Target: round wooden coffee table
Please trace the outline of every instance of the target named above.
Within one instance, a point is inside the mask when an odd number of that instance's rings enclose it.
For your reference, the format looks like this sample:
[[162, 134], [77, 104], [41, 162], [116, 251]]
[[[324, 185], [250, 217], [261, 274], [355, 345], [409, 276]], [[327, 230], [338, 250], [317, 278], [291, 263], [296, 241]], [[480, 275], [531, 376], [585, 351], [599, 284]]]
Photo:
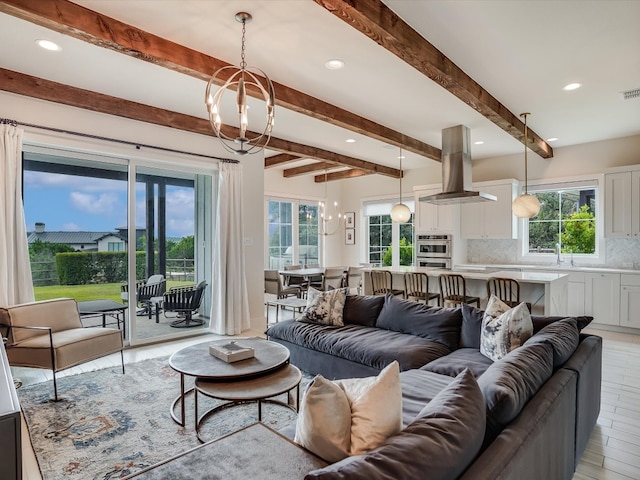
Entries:
[[[300, 397], [299, 387], [302, 377], [300, 370], [291, 364], [287, 364], [271, 373], [254, 377], [243, 377], [234, 381], [213, 381], [197, 377], [195, 383], [195, 427], [198, 440], [203, 443], [207, 441], [201, 437], [200, 430], [205, 420], [214, 414], [224, 409], [243, 404], [257, 402], [258, 410], [258, 421], [262, 421], [262, 403], [269, 403], [284, 406], [296, 412]], [[227, 402], [209, 409], [200, 417], [198, 417], [198, 393], [212, 398], [226, 401]], [[271, 398], [284, 393], [288, 394], [286, 402]], [[296, 390], [295, 401], [291, 396], [292, 389]]]
[[[170, 367], [180, 373], [180, 394], [172, 403], [170, 413], [174, 421], [182, 426], [185, 426], [185, 395], [189, 394], [193, 389], [185, 391], [184, 376], [187, 375], [210, 381], [226, 382], [262, 376], [280, 368], [287, 364], [289, 360], [289, 352], [287, 348], [277, 343], [258, 338], [236, 340], [240, 344], [254, 348], [255, 354], [254, 358], [228, 363], [213, 356], [209, 352], [209, 347], [215, 340], [196, 344], [186, 347], [174, 353], [169, 360]], [[179, 401], [181, 405], [181, 415], [179, 419], [175, 414], [175, 407]]]

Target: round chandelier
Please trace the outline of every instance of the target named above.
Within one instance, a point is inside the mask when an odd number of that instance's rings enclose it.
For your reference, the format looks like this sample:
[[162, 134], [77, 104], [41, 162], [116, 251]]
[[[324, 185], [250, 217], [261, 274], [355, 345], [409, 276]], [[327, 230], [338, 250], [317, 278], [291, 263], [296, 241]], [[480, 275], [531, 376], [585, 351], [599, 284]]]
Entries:
[[524, 118], [524, 137], [525, 153], [524, 157], [525, 161], [525, 169], [524, 194], [519, 195], [512, 203], [512, 211], [518, 218], [531, 218], [535, 216], [539, 213], [541, 206], [538, 198], [534, 195], [528, 193], [528, 161], [527, 157], [528, 141], [527, 116], [531, 113], [523, 113], [519, 115]]
[[[240, 12], [235, 15], [236, 21], [242, 23], [241, 61], [239, 67], [231, 65], [220, 68], [212, 76], [207, 85], [205, 96], [205, 102], [209, 115], [209, 120], [216, 135], [226, 150], [237, 155], [243, 155], [256, 153], [264, 148], [268, 144], [274, 123], [275, 97], [273, 85], [270, 79], [262, 70], [252, 67], [248, 67], [245, 58], [245, 42], [246, 24], [252, 20], [252, 16], [245, 12]], [[259, 91], [265, 103], [266, 111], [266, 119], [262, 133], [255, 133], [248, 130], [249, 124], [247, 97], [247, 89], [254, 91]], [[235, 91], [236, 101], [237, 123], [233, 125], [224, 125], [221, 116], [221, 105], [225, 93]], [[213, 93], [217, 82], [221, 81], [226, 76], [227, 80]]]

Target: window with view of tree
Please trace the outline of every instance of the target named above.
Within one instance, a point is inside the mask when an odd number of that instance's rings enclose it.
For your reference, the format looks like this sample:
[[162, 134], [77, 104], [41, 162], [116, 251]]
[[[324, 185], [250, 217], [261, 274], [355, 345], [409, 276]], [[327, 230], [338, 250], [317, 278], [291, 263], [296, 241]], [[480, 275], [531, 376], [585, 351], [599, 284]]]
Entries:
[[390, 212], [391, 204], [386, 202], [378, 204], [367, 204], [364, 209], [368, 227], [368, 262], [375, 265], [386, 266], [392, 266], [394, 254], [398, 255], [399, 265], [410, 266], [414, 264], [414, 215], [413, 212], [408, 222], [403, 224], [395, 224], [391, 219], [390, 214], [381, 214], [381, 210]]
[[594, 186], [590, 187], [550, 190], [529, 191], [537, 196], [542, 206], [538, 215], [528, 220], [528, 243], [524, 250], [530, 254], [545, 253], [555, 253], [559, 243], [562, 253], [587, 254], [596, 254], [596, 196], [597, 190]]
[[[320, 263], [319, 253], [318, 214], [318, 207], [315, 203], [291, 201], [267, 200], [267, 223], [268, 255], [267, 268], [274, 269], [280, 269], [286, 265], [299, 264], [303, 265]], [[297, 215], [293, 215], [297, 210]]]

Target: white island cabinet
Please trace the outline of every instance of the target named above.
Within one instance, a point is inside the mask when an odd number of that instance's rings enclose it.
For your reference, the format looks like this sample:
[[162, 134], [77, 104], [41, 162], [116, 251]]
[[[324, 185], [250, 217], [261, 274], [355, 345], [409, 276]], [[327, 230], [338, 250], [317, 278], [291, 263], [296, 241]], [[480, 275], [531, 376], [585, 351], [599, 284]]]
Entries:
[[[388, 266], [382, 269], [391, 270], [394, 288], [404, 289], [403, 277], [405, 272], [425, 272], [429, 277], [429, 286], [430, 292], [439, 293], [438, 276], [443, 273], [457, 273], [465, 277], [468, 295], [481, 297], [481, 308], [485, 308], [487, 301], [487, 281], [491, 276], [512, 278], [518, 281], [521, 287], [520, 298], [521, 302], [528, 302], [532, 304], [532, 313], [540, 315], [567, 315], [567, 296], [568, 274], [537, 272], [499, 271], [490, 273], [464, 270], [458, 271], [412, 267], [401, 267], [394, 269]], [[370, 295], [372, 291], [369, 271], [372, 269], [364, 269], [364, 295]]]

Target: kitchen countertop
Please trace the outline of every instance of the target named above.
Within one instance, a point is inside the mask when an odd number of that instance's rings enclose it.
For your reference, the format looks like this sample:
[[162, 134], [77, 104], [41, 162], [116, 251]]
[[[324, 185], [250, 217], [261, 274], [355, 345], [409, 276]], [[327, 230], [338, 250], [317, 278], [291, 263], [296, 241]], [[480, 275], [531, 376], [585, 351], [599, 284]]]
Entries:
[[[497, 276], [498, 277], [512, 278], [525, 283], [531, 283], [546, 284], [567, 276], [567, 273], [529, 272], [522, 272], [510, 270], [486, 270], [482, 271], [459, 268], [455, 268], [451, 270], [432, 268], [406, 266], [402, 266], [397, 268], [387, 267], [382, 267], [377, 269], [389, 270], [394, 274], [403, 274], [406, 272], [424, 272], [431, 276], [437, 276], [443, 273], [450, 274], [459, 274], [468, 279], [475, 280], [486, 280], [491, 277]], [[374, 269], [364, 269], [364, 271], [369, 271]]]
[[561, 265], [561, 266], [554, 265], [534, 264], [459, 264], [453, 268], [464, 272], [469, 271], [478, 271], [495, 272], [501, 270], [505, 270], [516, 269], [526, 271], [542, 271], [565, 272], [583, 272], [606, 273], [640, 274], [640, 270], [630, 269], [604, 267], [582, 266]]

